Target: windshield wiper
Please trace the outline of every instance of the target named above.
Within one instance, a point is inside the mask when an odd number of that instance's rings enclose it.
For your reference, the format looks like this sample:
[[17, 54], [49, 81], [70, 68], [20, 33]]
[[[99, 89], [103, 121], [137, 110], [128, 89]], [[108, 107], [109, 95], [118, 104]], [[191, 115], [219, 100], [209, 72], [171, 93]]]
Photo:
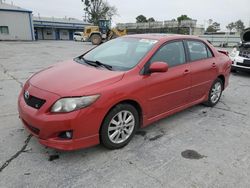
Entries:
[[84, 63], [86, 63], [92, 66], [97, 67], [101, 66], [109, 70], [112, 70], [113, 67], [110, 65], [105, 64], [100, 62], [101, 61], [96, 61], [86, 60], [84, 57], [80, 58], [86, 62]]

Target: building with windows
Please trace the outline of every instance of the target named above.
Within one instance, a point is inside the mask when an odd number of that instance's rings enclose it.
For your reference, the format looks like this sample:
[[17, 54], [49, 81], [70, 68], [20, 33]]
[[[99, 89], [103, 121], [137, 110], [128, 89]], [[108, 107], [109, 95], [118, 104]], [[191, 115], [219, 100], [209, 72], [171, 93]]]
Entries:
[[0, 0], [0, 40], [35, 40], [33, 24], [32, 19], [32, 11], [28, 10], [12, 5], [4, 3]]
[[179, 23], [178, 21], [174, 20], [168, 20], [164, 21], [160, 21], [141, 23], [118, 23], [117, 26], [119, 28], [126, 28], [128, 33], [130, 34], [145, 33], [172, 33], [185, 34], [196, 35], [200, 35], [204, 34], [205, 31], [204, 26], [200, 25], [197, 24], [197, 20], [184, 20]]
[[32, 11], [21, 8], [17, 6], [4, 3], [0, 0], [0, 40], [60, 40], [73, 40], [74, 32], [78, 31], [83, 32], [85, 26], [90, 25], [89, 23], [73, 18], [65, 18], [43, 17], [32, 17]]
[[36, 40], [73, 40], [74, 31], [75, 32], [83, 32], [85, 26], [90, 25], [89, 23], [73, 18], [64, 18], [44, 17], [33, 17], [33, 20], [35, 35]]

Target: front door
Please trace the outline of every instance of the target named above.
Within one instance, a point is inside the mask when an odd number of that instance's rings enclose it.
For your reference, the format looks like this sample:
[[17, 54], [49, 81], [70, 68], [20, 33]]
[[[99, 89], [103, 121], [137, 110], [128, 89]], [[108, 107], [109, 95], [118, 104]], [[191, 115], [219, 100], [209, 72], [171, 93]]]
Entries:
[[189, 90], [191, 85], [191, 81], [189, 64], [186, 63], [186, 59], [185, 55], [184, 46], [182, 41], [177, 41], [168, 43], [161, 47], [154, 55], [151, 59], [149, 63], [160, 62], [164, 62], [168, 63], [169, 69], [166, 73], [153, 73], [145, 78], [146, 82], [147, 102], [148, 109], [147, 114], [148, 118], [151, 119], [175, 109], [184, 105], [187, 103], [189, 96]]

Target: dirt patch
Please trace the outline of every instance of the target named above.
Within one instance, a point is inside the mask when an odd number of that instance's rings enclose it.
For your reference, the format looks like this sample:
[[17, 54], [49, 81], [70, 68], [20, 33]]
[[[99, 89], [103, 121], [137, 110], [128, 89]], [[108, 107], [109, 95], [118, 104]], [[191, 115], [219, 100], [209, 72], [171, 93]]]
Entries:
[[189, 159], [193, 159], [197, 160], [208, 157], [203, 155], [202, 155], [197, 152], [198, 151], [190, 150], [186, 150], [181, 153], [181, 154], [183, 158]]
[[164, 134], [159, 134], [161, 135], [157, 135], [151, 138], [149, 138], [149, 141], [154, 141], [164, 136]]
[[137, 135], [144, 136], [142, 137], [146, 136], [147, 132], [145, 131], [140, 130], [135, 133]]

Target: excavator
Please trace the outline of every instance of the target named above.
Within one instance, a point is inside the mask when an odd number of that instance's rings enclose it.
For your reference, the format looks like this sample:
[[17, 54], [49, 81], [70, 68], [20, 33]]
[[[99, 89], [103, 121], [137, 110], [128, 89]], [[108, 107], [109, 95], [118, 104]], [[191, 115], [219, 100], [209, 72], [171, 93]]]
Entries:
[[111, 28], [111, 20], [106, 20], [102, 19], [104, 20], [99, 20], [99, 22], [98, 26], [87, 26], [84, 28], [84, 32], [83, 35], [84, 41], [88, 41], [92, 42], [93, 45], [98, 45], [102, 43], [103, 42], [119, 37], [126, 35], [127, 33], [126, 29]]

